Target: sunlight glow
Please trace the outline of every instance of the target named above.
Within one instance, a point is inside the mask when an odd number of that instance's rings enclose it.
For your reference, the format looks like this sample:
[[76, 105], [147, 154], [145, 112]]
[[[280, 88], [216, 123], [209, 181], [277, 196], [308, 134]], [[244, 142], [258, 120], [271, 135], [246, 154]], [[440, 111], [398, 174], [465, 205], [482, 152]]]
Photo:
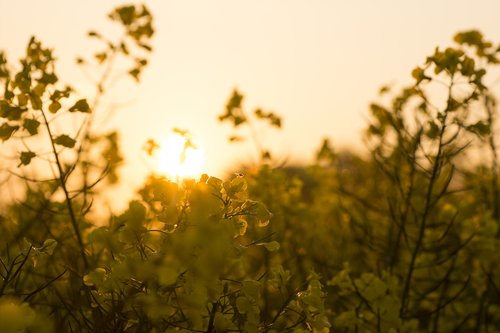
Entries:
[[158, 152], [158, 170], [167, 176], [177, 180], [188, 178], [196, 178], [201, 175], [204, 162], [204, 150], [196, 143], [192, 142], [192, 139], [184, 137], [178, 134], [174, 134], [166, 138], [160, 145]]

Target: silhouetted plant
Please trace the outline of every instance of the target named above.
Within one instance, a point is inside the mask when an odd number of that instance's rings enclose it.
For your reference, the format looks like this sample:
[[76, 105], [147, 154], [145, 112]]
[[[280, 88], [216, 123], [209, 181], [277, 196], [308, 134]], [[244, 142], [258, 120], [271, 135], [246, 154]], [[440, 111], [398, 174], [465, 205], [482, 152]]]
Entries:
[[[122, 160], [116, 132], [96, 134], [93, 125], [96, 109], [103, 109], [102, 98], [114, 82], [118, 58], [133, 64], [125, 72], [137, 82], [151, 50], [152, 16], [144, 6], [120, 6], [109, 15], [125, 29], [116, 43], [93, 30], [88, 35], [102, 42], [103, 48], [89, 60], [78, 58], [79, 65], [98, 71], [95, 96], [88, 100], [78, 95], [74, 89], [61, 84], [55, 70], [54, 53], [32, 37], [18, 68], [9, 64], [4, 55], [0, 54], [0, 82], [4, 87], [0, 100], [0, 137], [5, 144], [20, 143], [15, 165], [9, 172], [18, 176], [25, 187], [24, 197], [10, 204], [0, 218], [0, 332], [173, 332], [328, 332], [417, 332], [499, 332], [500, 320], [499, 264], [498, 260], [500, 215], [495, 96], [485, 83], [488, 71], [497, 63], [498, 49], [475, 30], [457, 34], [454, 47], [436, 51], [412, 72], [414, 82], [396, 94], [382, 88], [384, 102], [372, 104], [366, 140], [371, 155], [364, 157], [334, 149], [328, 140], [323, 141], [312, 166], [272, 166], [270, 154], [254, 128], [260, 120], [280, 129], [282, 122], [277, 114], [256, 109], [251, 115], [242, 108], [243, 95], [234, 90], [219, 121], [229, 121], [235, 129], [246, 126], [259, 152], [259, 165], [226, 181], [203, 174], [199, 180], [186, 179], [173, 182], [161, 176], [151, 175], [123, 213], [113, 214], [99, 225], [88, 214], [103, 185], [118, 181], [117, 168]], [[79, 120], [79, 129], [62, 128], [68, 118]], [[144, 148], [152, 154], [157, 145], [150, 140]], [[45, 171], [31, 175], [23, 171], [30, 167]], [[192, 144], [186, 132], [177, 130], [186, 139], [186, 147]]]

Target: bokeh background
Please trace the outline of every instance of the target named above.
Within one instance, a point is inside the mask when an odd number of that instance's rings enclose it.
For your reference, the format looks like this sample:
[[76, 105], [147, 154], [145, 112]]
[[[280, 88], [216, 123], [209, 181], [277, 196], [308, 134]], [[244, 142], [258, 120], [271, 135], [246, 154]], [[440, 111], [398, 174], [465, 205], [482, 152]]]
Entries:
[[[385, 84], [403, 85], [408, 81], [411, 69], [424, 61], [436, 46], [447, 46], [456, 31], [477, 28], [490, 40], [500, 41], [500, 0], [405, 0], [355, 1], [299, 0], [255, 0], [251, 1], [221, 0], [151, 0], [145, 1], [155, 18], [154, 52], [138, 86], [124, 79], [114, 87], [106, 101], [107, 108], [113, 111], [111, 117], [102, 117], [95, 125], [103, 129], [116, 128], [120, 130], [127, 160], [122, 171], [124, 184], [131, 192], [155, 166], [146, 159], [142, 147], [149, 138], [161, 141], [175, 127], [189, 130], [205, 150], [205, 172], [219, 177], [239, 163], [250, 163], [256, 159], [256, 152], [252, 144], [228, 144], [226, 138], [233, 130], [217, 121], [233, 88], [237, 87], [245, 96], [245, 104], [249, 111], [259, 107], [278, 113], [284, 117], [284, 127], [281, 131], [259, 128], [259, 136], [278, 158], [293, 163], [310, 161], [323, 138], [328, 136], [336, 146], [362, 151], [362, 131], [366, 124], [367, 104], [377, 97], [378, 88]], [[33, 34], [57, 51], [59, 76], [64, 81], [74, 83], [82, 94], [91, 94], [89, 76], [75, 67], [75, 57], [96, 49], [95, 42], [85, 37], [90, 28], [113, 36], [116, 28], [105, 18], [108, 12], [123, 1], [86, 0], [82, 1], [53, 0], [47, 1], [25, 0], [8, 1], [0, 0], [0, 48], [5, 50], [10, 60], [18, 59]]]

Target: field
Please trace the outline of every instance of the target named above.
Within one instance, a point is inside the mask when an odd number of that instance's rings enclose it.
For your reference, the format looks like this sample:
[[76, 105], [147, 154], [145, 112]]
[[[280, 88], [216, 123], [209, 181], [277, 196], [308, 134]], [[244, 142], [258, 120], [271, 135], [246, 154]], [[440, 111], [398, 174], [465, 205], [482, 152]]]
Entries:
[[[139, 84], [153, 48], [151, 42], [154, 32], [152, 15], [145, 6], [117, 7], [109, 16], [124, 32], [122, 39], [110, 40], [93, 30], [88, 37], [105, 42], [93, 59], [79, 59], [77, 66], [94, 66], [101, 69], [95, 96], [83, 99], [57, 76], [53, 51], [34, 37], [28, 43], [24, 57], [13, 64], [0, 52], [0, 147], [15, 147], [15, 165], [1, 170], [2, 177], [19, 185], [20, 198], [4, 201], [0, 215], [0, 332], [409, 332], [500, 332], [500, 186], [498, 176], [498, 113], [495, 92], [485, 83], [499, 61], [500, 47], [475, 30], [460, 32], [453, 37], [454, 47], [438, 48], [410, 72], [412, 83], [406, 87], [381, 87], [379, 100], [368, 106], [370, 111], [364, 139], [369, 154], [361, 155], [335, 148], [327, 138], [318, 145], [315, 162], [308, 165], [281, 164], [253, 130], [256, 124], [278, 129], [283, 126], [281, 115], [261, 109], [247, 110], [242, 91], [232, 91], [219, 121], [235, 129], [229, 143], [245, 139], [238, 134], [246, 130], [260, 155], [258, 164], [244, 167], [222, 179], [204, 174], [192, 178], [182, 173], [173, 178], [153, 172], [122, 212], [102, 213], [103, 192], [120, 182], [119, 169], [123, 161], [119, 132], [96, 133], [93, 129], [93, 114], [111, 79], [110, 70], [117, 56], [129, 64], [124, 74]], [[176, 129], [181, 140], [178, 169], [188, 162], [196, 146], [187, 131]], [[154, 156], [160, 145], [152, 140], [145, 143], [145, 153]], [[76, 133], [65, 132], [64, 121], [81, 123]], [[26, 174], [31, 167], [38, 171], [36, 179]]]

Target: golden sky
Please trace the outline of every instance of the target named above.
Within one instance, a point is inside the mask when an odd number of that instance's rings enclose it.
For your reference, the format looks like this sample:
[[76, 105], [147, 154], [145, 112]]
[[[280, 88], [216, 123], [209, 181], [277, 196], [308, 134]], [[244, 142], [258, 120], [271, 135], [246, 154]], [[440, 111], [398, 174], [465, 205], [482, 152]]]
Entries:
[[[361, 133], [366, 124], [367, 104], [376, 97], [378, 87], [386, 83], [405, 84], [412, 68], [423, 62], [436, 46], [449, 44], [454, 32], [477, 27], [491, 40], [500, 42], [500, 0], [355, 0], [351, 1], [323, 0], [151, 0], [146, 2], [155, 18], [154, 53], [139, 86], [125, 84], [117, 87], [111, 94], [111, 101], [122, 106], [105, 125], [120, 129], [129, 161], [123, 172], [128, 182], [137, 186], [148, 169], [141, 148], [148, 137], [160, 140], [174, 127], [189, 129], [204, 147], [206, 159], [205, 171], [221, 177], [227, 167], [255, 156], [255, 150], [249, 145], [230, 145], [225, 140], [231, 132], [228, 126], [217, 123], [217, 115], [221, 113], [232, 88], [237, 87], [246, 95], [245, 104], [250, 111], [259, 106], [284, 116], [284, 128], [279, 132], [267, 130], [260, 133], [264, 142], [280, 157], [287, 157], [293, 160], [311, 160], [323, 137], [329, 137], [336, 146], [361, 147]], [[95, 45], [85, 37], [86, 31], [93, 29], [112, 34], [114, 29], [105, 16], [114, 6], [126, 2], [94, 0], [77, 1], [61, 0], [0, 0], [0, 48], [6, 51], [11, 61], [19, 57], [30, 36], [35, 34], [48, 46], [54, 47], [59, 60], [59, 75], [64, 81], [81, 83], [83, 90], [88, 82], [74, 64], [76, 55], [87, 54]]]

